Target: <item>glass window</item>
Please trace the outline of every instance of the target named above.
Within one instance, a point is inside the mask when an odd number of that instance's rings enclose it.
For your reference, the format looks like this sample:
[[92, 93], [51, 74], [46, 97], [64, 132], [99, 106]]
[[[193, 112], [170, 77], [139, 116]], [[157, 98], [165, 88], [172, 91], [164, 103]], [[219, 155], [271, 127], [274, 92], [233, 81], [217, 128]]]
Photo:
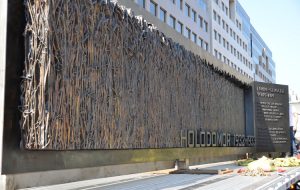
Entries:
[[197, 17], [196, 16], [197, 14], [195, 10], [192, 10], [192, 18], [194, 22], [197, 22]]
[[213, 11], [213, 17], [215, 21], [217, 20], [217, 16], [216, 11]]
[[226, 41], [224, 37], [223, 40], [223, 47], [226, 48]]
[[178, 0], [176, 2], [177, 6], [181, 11], [182, 9], [182, 2], [183, 4], [182, 0]]
[[205, 32], [208, 32], [208, 24], [205, 20], [204, 22], [204, 28]]
[[151, 1], [150, 2], [150, 13], [155, 16], [157, 16], [157, 4], [155, 2]]
[[219, 43], [221, 44], [221, 36], [222, 35], [218, 34]]
[[178, 20], [176, 28], [177, 32], [181, 33], [182, 35], [183, 33], [183, 24], [179, 21]]
[[230, 35], [232, 38], [232, 29], [230, 27]]
[[217, 19], [218, 17], [218, 23], [220, 26], [221, 20], [220, 15], [218, 15]]
[[195, 43], [197, 43], [197, 36], [193, 31], [192, 36], [192, 41]]
[[186, 27], [184, 32], [184, 36], [189, 39], [191, 38], [191, 30], [190, 29]]
[[143, 7], [144, 9], [145, 7], [145, 0], [138, 0], [137, 2], [139, 6]]
[[219, 51], [219, 55], [218, 59], [220, 59], [221, 61], [222, 55]]
[[229, 42], [227, 42], [227, 49], [229, 52]]
[[222, 26], [225, 31], [225, 22], [222, 18]]
[[218, 31], [214, 30], [214, 37], [216, 41], [217, 39], [217, 32]]
[[190, 6], [187, 4], [185, 4], [184, 11], [186, 16], [190, 17]]
[[228, 17], [228, 7], [225, 7], [225, 12]]
[[226, 24], [226, 31], [228, 34], [228, 24]]
[[199, 38], [198, 43], [197, 42], [198, 46], [200, 46], [202, 49], [203, 45], [203, 39], [201, 38]]
[[223, 1], [222, 4], [222, 10], [225, 11], [225, 6]]
[[201, 9], [206, 11], [207, 5], [205, 1], [206, 0], [198, 0], [198, 3]]
[[170, 26], [175, 29], [176, 27], [176, 21], [175, 17], [174, 17], [171, 15], [170, 14], [169, 21], [169, 26]]
[[218, 52], [215, 48], [214, 50], [214, 54], [217, 59], [218, 53]]
[[218, 6], [219, 3], [219, 0], [215, 0], [215, 2]]
[[207, 52], [209, 47], [207, 42], [205, 42], [205, 49]]
[[223, 62], [226, 63], [226, 58], [223, 54]]
[[199, 24], [200, 28], [203, 28], [203, 19], [200, 15], [199, 17]]
[[160, 20], [166, 23], [166, 11], [164, 9], [160, 8]]

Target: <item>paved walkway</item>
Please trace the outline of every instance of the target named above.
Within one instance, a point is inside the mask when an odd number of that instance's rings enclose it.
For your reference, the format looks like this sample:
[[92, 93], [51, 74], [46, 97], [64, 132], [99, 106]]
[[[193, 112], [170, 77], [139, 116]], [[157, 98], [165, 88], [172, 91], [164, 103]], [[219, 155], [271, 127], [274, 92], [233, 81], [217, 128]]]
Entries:
[[[64, 184], [41, 187], [29, 188], [26, 190], [214, 190], [218, 189], [223, 190], [240, 190], [263, 189], [277, 189], [275, 187], [287, 178], [287, 174], [295, 174], [297, 171], [300, 177], [300, 168], [290, 168], [286, 174], [280, 175], [275, 172], [270, 176], [257, 177], [241, 176], [235, 172], [223, 175], [208, 175], [200, 174], [202, 175], [179, 174], [167, 174], [168, 170], [164, 171], [152, 172], [128, 175], [113, 177], [82, 181]], [[228, 168], [236, 170], [241, 167], [235, 165], [230, 162], [225, 162], [221, 163], [217, 163], [190, 167], [193, 168], [220, 169]]]

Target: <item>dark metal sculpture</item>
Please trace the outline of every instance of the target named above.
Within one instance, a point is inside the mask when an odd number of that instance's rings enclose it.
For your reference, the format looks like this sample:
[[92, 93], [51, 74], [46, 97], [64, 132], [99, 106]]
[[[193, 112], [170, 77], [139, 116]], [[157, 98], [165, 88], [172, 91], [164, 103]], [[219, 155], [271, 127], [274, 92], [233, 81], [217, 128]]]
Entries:
[[180, 131], [187, 129], [195, 130], [200, 128], [207, 131], [223, 131], [244, 134], [245, 123], [244, 112], [244, 93], [243, 88], [245, 84], [234, 77], [214, 67], [176, 43], [142, 19], [130, 15], [127, 11], [115, 4], [102, 1], [83, 0], [78, 1], [62, 0], [47, 0], [39, 1], [25, 0], [27, 11], [27, 27], [25, 32], [26, 48], [26, 56], [25, 68], [23, 77], [21, 102], [22, 116], [20, 123], [22, 132], [22, 144], [27, 149], [46, 149], [61, 150], [84, 149], [121, 149], [144, 148], [161, 148], [180, 147]]

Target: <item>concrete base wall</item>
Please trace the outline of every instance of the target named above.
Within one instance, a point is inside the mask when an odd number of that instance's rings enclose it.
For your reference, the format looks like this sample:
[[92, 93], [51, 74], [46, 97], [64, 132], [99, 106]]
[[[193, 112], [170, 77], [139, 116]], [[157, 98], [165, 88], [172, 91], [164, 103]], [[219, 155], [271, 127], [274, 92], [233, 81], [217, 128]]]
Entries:
[[[89, 162], [90, 159], [83, 159], [81, 165], [77, 163], [77, 168], [66, 169], [66, 167], [60, 166], [61, 169], [52, 170], [44, 169], [44, 171], [28, 172], [23, 173], [19, 172], [12, 174], [2, 175], [0, 190], [10, 190], [18, 188], [34, 187], [38, 186], [51, 185], [84, 180], [107, 177], [151, 171], [174, 168], [175, 164], [175, 160], [182, 160], [189, 159], [189, 165], [194, 165], [240, 159], [248, 153], [253, 153], [255, 148], [243, 147], [206, 147], [202, 148], [173, 149], [160, 154], [159, 153], [160, 158], [164, 158], [168, 157], [168, 160], [162, 161], [153, 161], [127, 164], [111, 165], [95, 167], [86, 167], [78, 168], [81, 166]], [[33, 170], [37, 167], [44, 167], [49, 164], [46, 160], [37, 164], [38, 166], [32, 164], [26, 164], [29, 160], [26, 159], [19, 162], [28, 166], [27, 171]], [[72, 164], [72, 159], [68, 161]], [[42, 155], [43, 151], [38, 154]], [[23, 168], [15, 168], [19, 170]], [[150, 151], [155, 152], [155, 149]]]
[[49, 185], [65, 183], [83, 180], [115, 176], [135, 173], [140, 172], [145, 172], [165, 169], [174, 167], [174, 162], [169, 161], [167, 162], [156, 162], [148, 163], [128, 164], [108, 166], [88, 168], [74, 169], [39, 172], [26, 173], [10, 175], [1, 175], [0, 188], [2, 190], [10, 190], [22, 188], [42, 186]]

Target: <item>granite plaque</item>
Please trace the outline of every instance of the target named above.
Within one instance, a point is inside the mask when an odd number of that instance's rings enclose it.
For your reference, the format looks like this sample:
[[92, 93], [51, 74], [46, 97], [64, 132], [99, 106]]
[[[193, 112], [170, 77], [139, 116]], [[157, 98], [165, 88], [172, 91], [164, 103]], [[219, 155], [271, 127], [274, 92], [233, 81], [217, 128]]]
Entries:
[[255, 124], [256, 142], [256, 146], [257, 152], [289, 152], [290, 148], [289, 123], [289, 105], [288, 86], [284, 85], [272, 84], [268, 83], [254, 82], [254, 92]]

